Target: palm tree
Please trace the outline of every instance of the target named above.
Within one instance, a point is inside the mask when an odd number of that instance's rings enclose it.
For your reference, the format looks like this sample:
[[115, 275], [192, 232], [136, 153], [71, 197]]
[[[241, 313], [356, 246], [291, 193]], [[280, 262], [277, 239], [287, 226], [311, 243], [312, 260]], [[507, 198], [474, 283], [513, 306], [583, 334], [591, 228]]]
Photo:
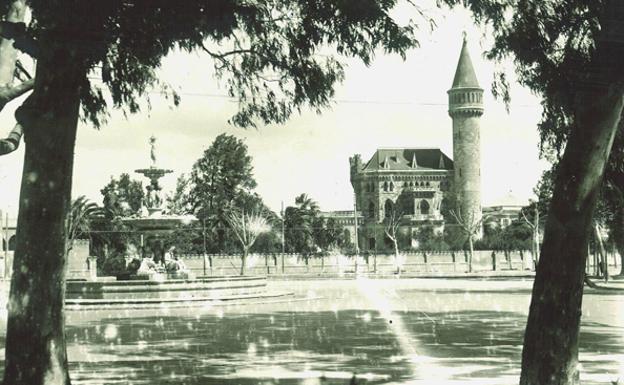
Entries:
[[79, 196], [78, 198], [72, 201], [70, 214], [68, 216], [67, 225], [66, 242], [67, 246], [65, 251], [68, 252], [72, 249], [74, 240], [80, 235], [89, 233], [93, 219], [98, 217], [102, 217], [104, 212], [96, 203], [90, 201], [84, 196]]

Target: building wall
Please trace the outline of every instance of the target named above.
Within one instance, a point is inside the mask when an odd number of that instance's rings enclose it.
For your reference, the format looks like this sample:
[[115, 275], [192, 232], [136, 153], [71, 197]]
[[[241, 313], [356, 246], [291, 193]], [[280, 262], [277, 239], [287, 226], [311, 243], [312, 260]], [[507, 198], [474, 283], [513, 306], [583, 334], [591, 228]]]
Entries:
[[392, 246], [386, 239], [384, 220], [391, 213], [391, 209], [395, 209], [402, 214], [401, 223], [399, 229], [401, 248], [407, 248], [414, 245], [412, 241], [413, 235], [423, 224], [430, 223], [438, 229], [443, 227], [443, 218], [441, 212], [443, 198], [445, 193], [452, 185], [452, 170], [431, 170], [416, 170], [395, 172], [383, 171], [356, 173], [352, 182], [355, 188], [357, 206], [363, 217], [359, 232], [360, 244], [360, 250], [375, 251], [389, 250]]

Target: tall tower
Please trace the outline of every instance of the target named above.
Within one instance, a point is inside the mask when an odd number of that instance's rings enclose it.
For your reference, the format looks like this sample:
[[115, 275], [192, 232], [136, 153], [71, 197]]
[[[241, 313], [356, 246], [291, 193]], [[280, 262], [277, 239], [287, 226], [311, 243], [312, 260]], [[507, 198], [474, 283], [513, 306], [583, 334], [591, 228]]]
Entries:
[[[458, 201], [458, 208], [463, 220], [476, 224], [481, 220], [481, 186], [480, 163], [480, 118], [483, 113], [483, 90], [479, 85], [468, 51], [465, 33], [463, 43], [452, 86], [448, 92], [449, 100], [449, 114], [453, 121], [454, 190]], [[479, 238], [482, 232], [478, 231]]]

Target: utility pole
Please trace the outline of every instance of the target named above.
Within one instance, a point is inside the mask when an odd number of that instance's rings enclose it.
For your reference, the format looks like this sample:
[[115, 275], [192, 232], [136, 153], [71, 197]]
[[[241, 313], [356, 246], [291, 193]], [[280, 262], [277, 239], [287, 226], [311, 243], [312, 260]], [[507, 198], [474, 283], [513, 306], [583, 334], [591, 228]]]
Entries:
[[354, 271], [356, 275], [358, 272], [358, 261], [359, 253], [358, 230], [357, 209], [357, 198], [355, 192], [354, 195], [354, 225], [355, 247], [355, 267]]
[[285, 215], [284, 208], [284, 203], [282, 200], [281, 205], [281, 225], [282, 237], [281, 235], [282, 245], [282, 253], [285, 253], [285, 222], [284, 213]]
[[202, 225], [203, 245], [203, 275], [206, 276], [206, 259], [207, 255], [206, 242], [206, 233], [205, 222], [205, 218], [202, 218]]
[[282, 237], [282, 247], [281, 264], [282, 274], [284, 274], [285, 266], [285, 260], [284, 262], [285, 256], [285, 219], [284, 215], [285, 215], [284, 207], [284, 203], [285, 202], [281, 201], [281, 213]]

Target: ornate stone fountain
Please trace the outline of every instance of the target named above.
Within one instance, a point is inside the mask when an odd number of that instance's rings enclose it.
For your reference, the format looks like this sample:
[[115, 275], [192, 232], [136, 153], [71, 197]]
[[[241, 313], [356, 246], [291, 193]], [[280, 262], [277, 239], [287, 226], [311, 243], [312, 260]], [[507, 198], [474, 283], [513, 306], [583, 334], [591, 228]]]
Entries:
[[161, 168], [157, 166], [156, 150], [156, 138], [152, 135], [149, 140], [150, 148], [150, 155], [151, 163], [149, 168], [138, 169], [134, 172], [141, 174], [150, 180], [146, 190], [146, 197], [143, 208], [139, 217], [126, 218], [122, 219], [123, 223], [127, 225], [142, 235], [146, 235], [159, 236], [157, 235], [171, 232], [183, 224], [188, 224], [198, 221], [193, 215], [178, 215], [164, 214], [163, 201], [161, 193], [162, 188], [158, 180], [167, 174], [174, 172], [172, 170]]
[[[213, 305], [252, 300], [260, 301], [267, 298], [289, 296], [293, 293], [278, 292], [267, 292], [267, 284], [266, 277], [253, 277], [245, 276], [225, 277], [195, 276], [190, 274], [182, 278], [171, 278], [166, 275], [142, 277], [137, 276], [130, 280], [117, 280], [113, 277], [98, 277], [93, 280], [76, 280], [67, 282], [66, 299], [66, 309], [73, 310], [109, 308], [136, 308], [170, 306], [188, 306], [208, 303]], [[188, 224], [198, 221], [194, 216], [168, 214], [164, 212], [159, 179], [173, 171], [156, 166], [156, 139], [153, 135], [149, 140], [151, 164], [150, 168], [135, 170], [149, 179], [144, 206], [139, 216], [122, 219], [123, 223], [141, 235], [141, 249], [149, 248], [156, 254], [164, 252], [163, 235], [171, 233], [184, 224]]]

